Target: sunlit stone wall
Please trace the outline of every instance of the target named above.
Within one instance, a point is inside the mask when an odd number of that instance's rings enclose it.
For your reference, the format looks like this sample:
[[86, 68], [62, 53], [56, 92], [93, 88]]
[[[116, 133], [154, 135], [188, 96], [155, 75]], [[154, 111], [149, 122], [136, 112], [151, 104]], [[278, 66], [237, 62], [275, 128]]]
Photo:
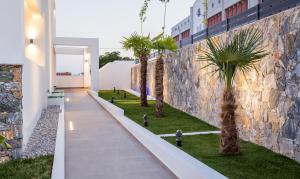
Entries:
[[[263, 33], [264, 48], [270, 53], [256, 65], [258, 73], [254, 70], [244, 75], [238, 73], [235, 82], [236, 96], [238, 104], [237, 114], [238, 114], [237, 122], [239, 130], [239, 136], [245, 140], [248, 140], [300, 161], [300, 8], [298, 7], [242, 27], [243, 28], [254, 27], [260, 29]], [[165, 101], [171, 105], [216, 126], [220, 126], [220, 101], [224, 85], [217, 77], [212, 75], [213, 68], [201, 69], [205, 66], [205, 62], [201, 62], [197, 60], [200, 52], [202, 42], [181, 49], [180, 53], [168, 55], [165, 61], [164, 89]], [[148, 87], [151, 95], [155, 96], [154, 91], [154, 71], [155, 61], [150, 61], [148, 67]], [[132, 69], [132, 89], [139, 91], [139, 64]], [[238, 29], [220, 35], [214, 39], [230, 39], [234, 33], [242, 28], [236, 28]]]

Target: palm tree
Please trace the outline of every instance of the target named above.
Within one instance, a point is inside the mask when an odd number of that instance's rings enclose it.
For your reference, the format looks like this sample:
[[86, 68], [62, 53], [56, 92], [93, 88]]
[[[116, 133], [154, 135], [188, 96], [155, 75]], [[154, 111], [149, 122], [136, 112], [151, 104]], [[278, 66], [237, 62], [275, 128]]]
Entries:
[[140, 10], [139, 14], [140, 20], [141, 25], [140, 23], [141, 36], [142, 34], [143, 36], [143, 24], [146, 20], [147, 16], [146, 18], [146, 14], [149, 4], [150, 0], [144, 0], [144, 3]]
[[165, 31], [166, 21], [167, 7], [167, 3], [171, 0], [160, 0], [158, 1], [164, 2], [164, 23], [162, 29], [164, 33]]
[[156, 104], [155, 115], [158, 117], [164, 117], [163, 102], [164, 97], [163, 92], [164, 88], [163, 84], [164, 68], [164, 60], [163, 60], [166, 49], [175, 52], [177, 49], [177, 45], [175, 41], [172, 37], [168, 36], [163, 36], [163, 32], [151, 41], [153, 41], [153, 49], [157, 50], [157, 51], [159, 55], [156, 61], [155, 68], [155, 86]]
[[225, 81], [225, 87], [222, 100], [221, 127], [220, 152], [224, 154], [236, 154], [240, 153], [240, 150], [238, 138], [238, 133], [235, 118], [236, 118], [235, 111], [237, 107], [234, 93], [233, 84], [234, 79], [237, 71], [241, 71], [244, 75], [251, 70], [255, 68], [255, 63], [267, 55], [262, 46], [262, 33], [257, 29], [249, 28], [251, 29], [242, 30], [238, 33], [233, 36], [232, 40], [227, 41], [225, 42], [221, 40], [217, 41], [210, 38], [207, 39], [207, 44], [202, 51], [202, 53], [200, 56], [200, 60], [208, 62], [208, 64], [203, 68], [210, 66], [216, 67], [213, 73], [219, 73], [220, 78]]
[[6, 137], [2, 135], [0, 135], [0, 146], [5, 149], [8, 149], [13, 148], [11, 146], [7, 141]]
[[133, 33], [130, 37], [126, 38], [123, 39], [125, 39], [122, 43], [124, 48], [127, 50], [133, 50], [135, 56], [140, 59], [141, 66], [140, 73], [140, 83], [141, 87], [140, 88], [141, 96], [140, 101], [141, 99], [141, 106], [148, 106], [147, 99], [146, 89], [147, 81], [147, 65], [148, 57], [150, 54], [152, 47], [152, 43], [150, 37], [151, 36], [146, 36], [138, 35], [137, 33]]

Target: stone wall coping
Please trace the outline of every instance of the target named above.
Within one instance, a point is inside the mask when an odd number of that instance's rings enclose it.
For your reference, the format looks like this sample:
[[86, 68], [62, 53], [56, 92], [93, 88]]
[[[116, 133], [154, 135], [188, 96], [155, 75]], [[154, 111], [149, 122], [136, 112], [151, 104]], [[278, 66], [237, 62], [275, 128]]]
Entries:
[[196, 159], [154, 134], [148, 130], [142, 127], [130, 119], [124, 116], [124, 110], [119, 108], [105, 100], [99, 97], [97, 92], [89, 90], [88, 93], [92, 97], [102, 106], [127, 130], [142, 144], [154, 155], [179, 178], [186, 178], [209, 179], [213, 178], [216, 179], [223, 179], [228, 178]]
[[50, 102], [53, 106], [53, 104], [60, 105], [61, 113], [60, 111], [58, 125], [57, 131], [54, 158], [52, 170], [52, 174], [51, 179], [64, 179], [65, 177], [65, 128], [64, 109], [64, 98], [59, 98], [61, 99], [54, 99]]

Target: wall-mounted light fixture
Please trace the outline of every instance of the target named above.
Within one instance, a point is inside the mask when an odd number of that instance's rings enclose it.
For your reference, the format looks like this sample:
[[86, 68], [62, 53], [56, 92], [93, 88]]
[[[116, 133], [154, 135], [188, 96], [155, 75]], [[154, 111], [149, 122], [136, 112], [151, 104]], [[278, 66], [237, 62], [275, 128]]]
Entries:
[[29, 43], [32, 44], [34, 43], [34, 39], [32, 37], [30, 40], [29, 38]]

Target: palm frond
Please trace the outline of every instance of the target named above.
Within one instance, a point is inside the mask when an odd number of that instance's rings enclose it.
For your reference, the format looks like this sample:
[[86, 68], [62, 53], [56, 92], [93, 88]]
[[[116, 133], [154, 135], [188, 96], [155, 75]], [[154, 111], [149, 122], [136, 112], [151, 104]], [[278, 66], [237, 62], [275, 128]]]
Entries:
[[163, 53], [167, 50], [174, 52], [177, 50], [177, 46], [176, 41], [172, 38], [174, 37], [168, 36], [164, 36], [162, 32], [161, 34], [160, 34], [154, 38], [152, 40], [152, 47], [153, 49], [159, 51], [157, 52], [161, 54]]
[[122, 43], [124, 49], [128, 50], [132, 50], [134, 53], [134, 54], [136, 57], [147, 56], [150, 54], [152, 47], [152, 43], [149, 35], [147, 36], [142, 36], [136, 33], [134, 33], [129, 37], [124, 37], [124, 40], [120, 43]]
[[232, 82], [238, 70], [244, 73], [248, 72], [254, 68], [256, 71], [255, 65], [259, 60], [267, 55], [266, 51], [262, 47], [262, 33], [258, 29], [250, 28], [245, 30], [241, 30], [239, 33], [235, 34], [231, 40], [225, 42], [216, 38], [208, 38], [206, 41], [206, 46], [204, 46], [202, 50], [202, 54], [199, 58], [200, 61], [205, 61], [209, 62], [206, 67], [211, 65], [215, 66], [220, 73], [220, 77], [224, 79], [226, 83], [227, 88], [232, 88]]

